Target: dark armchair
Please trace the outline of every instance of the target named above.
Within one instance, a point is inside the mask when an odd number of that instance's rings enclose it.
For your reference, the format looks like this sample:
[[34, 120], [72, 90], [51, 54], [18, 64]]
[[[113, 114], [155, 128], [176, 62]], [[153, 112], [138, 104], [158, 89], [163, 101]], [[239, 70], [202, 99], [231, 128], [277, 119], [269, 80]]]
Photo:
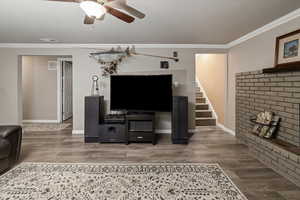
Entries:
[[1, 173], [5, 171], [14, 165], [19, 159], [21, 147], [22, 133], [22, 128], [19, 126], [0, 126], [0, 173]]

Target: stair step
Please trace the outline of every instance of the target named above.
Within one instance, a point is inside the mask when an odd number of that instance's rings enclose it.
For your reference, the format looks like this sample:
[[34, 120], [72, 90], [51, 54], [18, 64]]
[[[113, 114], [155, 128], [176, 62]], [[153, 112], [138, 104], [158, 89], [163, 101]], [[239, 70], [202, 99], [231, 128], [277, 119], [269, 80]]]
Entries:
[[196, 126], [216, 126], [216, 119], [212, 118], [196, 118]]
[[212, 112], [209, 110], [199, 110], [201, 111], [196, 111], [196, 118], [208, 118], [212, 117]]
[[206, 98], [201, 97], [197, 97], [196, 99], [196, 103], [206, 103]]
[[198, 105], [197, 103], [195, 109], [198, 110], [208, 110], [209, 109], [209, 105], [204, 103], [203, 104], [199, 103]]
[[201, 92], [197, 92], [196, 95], [196, 97], [203, 97], [203, 93]]

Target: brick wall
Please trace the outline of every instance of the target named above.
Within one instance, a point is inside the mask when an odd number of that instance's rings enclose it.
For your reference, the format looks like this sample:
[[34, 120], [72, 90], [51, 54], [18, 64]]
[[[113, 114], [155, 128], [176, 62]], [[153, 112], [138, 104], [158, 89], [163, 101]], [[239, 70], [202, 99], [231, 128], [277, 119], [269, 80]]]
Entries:
[[282, 118], [277, 138], [296, 146], [300, 147], [300, 130], [299, 119], [300, 89], [300, 72], [268, 74], [263, 74], [262, 71], [254, 71], [252, 72], [240, 73], [236, 75], [236, 129], [237, 134], [250, 131], [253, 125], [249, 121], [250, 118], [265, 110], [274, 112]]
[[282, 118], [281, 126], [278, 133], [277, 138], [289, 143], [296, 148], [300, 148], [300, 137], [299, 114], [300, 92], [300, 72], [268, 74], [263, 74], [262, 71], [254, 71], [252, 72], [240, 73], [236, 75], [236, 135], [239, 141], [247, 145], [252, 155], [262, 162], [299, 186], [300, 186], [300, 155], [286, 150], [277, 145], [250, 133], [254, 125], [248, 120], [252, 117], [265, 110], [274, 112]]
[[250, 134], [247, 134], [242, 137], [238, 137], [238, 141], [248, 146], [249, 150], [252, 155], [263, 163], [267, 166], [271, 168], [275, 171], [293, 182], [300, 187], [300, 156], [293, 153], [285, 150], [273, 144], [254, 135]]

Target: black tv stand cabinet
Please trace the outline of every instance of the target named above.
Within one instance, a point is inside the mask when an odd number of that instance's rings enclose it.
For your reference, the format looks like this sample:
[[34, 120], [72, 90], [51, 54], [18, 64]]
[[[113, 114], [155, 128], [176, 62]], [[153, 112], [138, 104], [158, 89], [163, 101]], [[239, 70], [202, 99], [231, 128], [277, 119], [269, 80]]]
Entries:
[[100, 124], [99, 139], [99, 143], [123, 143], [128, 144], [132, 142], [137, 142], [141, 143], [146, 142], [150, 142], [154, 145], [156, 144], [155, 123], [155, 113], [129, 113], [125, 115], [106, 115], [102, 124]]
[[155, 113], [128, 113], [126, 116], [126, 126], [128, 138], [128, 143], [133, 142], [150, 142], [154, 145], [156, 144], [155, 123]]

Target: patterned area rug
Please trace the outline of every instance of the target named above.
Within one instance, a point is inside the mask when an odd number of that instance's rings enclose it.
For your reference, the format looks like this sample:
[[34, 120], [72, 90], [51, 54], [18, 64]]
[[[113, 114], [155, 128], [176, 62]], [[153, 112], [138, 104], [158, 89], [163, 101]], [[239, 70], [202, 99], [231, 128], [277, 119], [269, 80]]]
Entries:
[[43, 132], [56, 131], [60, 131], [67, 128], [71, 125], [70, 123], [66, 123], [56, 124], [55, 123], [51, 124], [47, 124], [43, 123], [44, 124], [36, 123], [24, 123], [23, 126], [24, 131], [27, 132]]
[[203, 200], [246, 200], [246, 198], [238, 189], [220, 167], [218, 164], [189, 164], [152, 163], [146, 164], [142, 163], [138, 164], [59, 164], [37, 163], [24, 163], [0, 177], [0, 200], [31, 200], [35, 199], [42, 200], [112, 200], [188, 200], [192, 199]]

